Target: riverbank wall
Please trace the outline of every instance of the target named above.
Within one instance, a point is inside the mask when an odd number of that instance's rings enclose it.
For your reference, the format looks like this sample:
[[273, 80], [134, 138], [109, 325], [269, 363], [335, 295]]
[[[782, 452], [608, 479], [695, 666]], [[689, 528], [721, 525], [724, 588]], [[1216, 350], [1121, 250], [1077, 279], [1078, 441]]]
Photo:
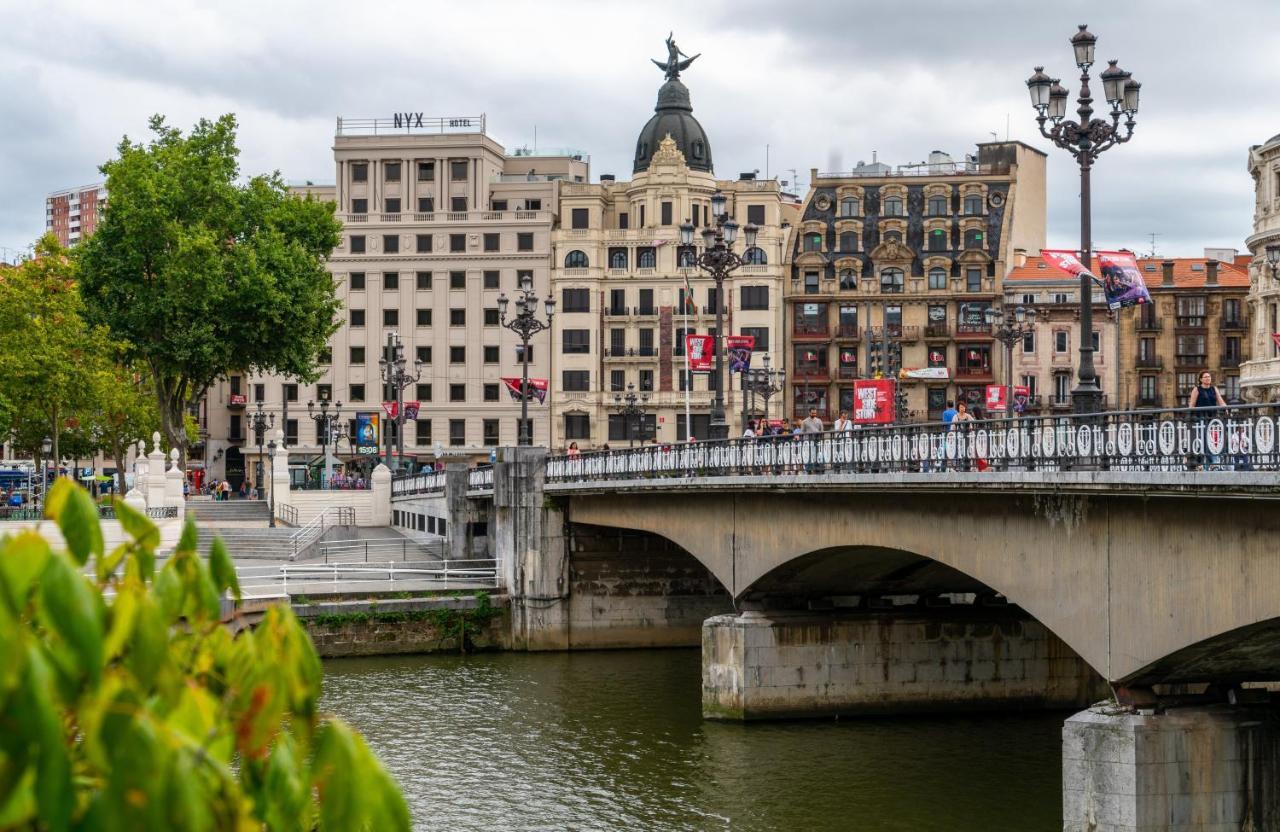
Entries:
[[509, 648], [509, 605], [507, 597], [479, 594], [464, 596], [431, 596], [415, 598], [366, 599], [300, 603], [295, 599], [292, 610], [306, 628], [321, 658], [386, 655], [471, 652]]

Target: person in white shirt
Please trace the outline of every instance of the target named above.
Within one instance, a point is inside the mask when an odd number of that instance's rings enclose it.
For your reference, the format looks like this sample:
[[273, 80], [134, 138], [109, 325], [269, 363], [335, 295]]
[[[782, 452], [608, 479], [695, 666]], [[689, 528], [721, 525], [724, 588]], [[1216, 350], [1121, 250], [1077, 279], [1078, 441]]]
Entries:
[[756, 438], [755, 423], [752, 421], [747, 421], [745, 430], [742, 436], [744, 438]]
[[838, 431], [852, 431], [854, 426], [853, 420], [849, 419], [847, 411], [841, 411], [839, 416], [833, 426], [833, 430]]

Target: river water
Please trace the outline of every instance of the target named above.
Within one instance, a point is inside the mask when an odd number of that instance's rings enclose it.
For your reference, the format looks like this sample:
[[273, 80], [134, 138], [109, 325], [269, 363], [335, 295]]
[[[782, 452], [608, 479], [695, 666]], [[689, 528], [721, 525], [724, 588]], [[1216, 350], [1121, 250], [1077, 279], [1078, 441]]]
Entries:
[[324, 706], [358, 727], [403, 787], [418, 830], [876, 830], [911, 832], [1058, 832], [1060, 828], [1060, 732], [1065, 713], [742, 724], [705, 723], [700, 716], [700, 659], [697, 649], [543, 654], [497, 653], [474, 655], [326, 660]]

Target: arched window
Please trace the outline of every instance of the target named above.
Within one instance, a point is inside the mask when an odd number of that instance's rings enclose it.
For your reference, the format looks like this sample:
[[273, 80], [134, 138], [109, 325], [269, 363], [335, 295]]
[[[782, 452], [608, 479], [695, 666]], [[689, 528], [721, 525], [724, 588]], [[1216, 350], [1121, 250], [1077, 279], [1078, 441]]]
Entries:
[[767, 265], [767, 257], [764, 251], [758, 247], [753, 247], [744, 251], [744, 260], [747, 265]]
[[639, 249], [637, 260], [637, 264], [638, 268], [656, 268], [656, 256], [654, 250], [650, 248]]
[[888, 268], [881, 271], [881, 289], [882, 293], [902, 293], [904, 288], [904, 274], [902, 270], [897, 268]]
[[692, 155], [694, 159], [702, 159], [704, 152], [704, 143], [700, 140], [695, 140], [692, 145]]
[[610, 269], [626, 269], [628, 257], [625, 250], [615, 250], [610, 255]]
[[928, 201], [928, 209], [927, 213], [932, 216], [941, 216], [949, 213], [948, 199], [944, 196], [931, 196]]
[[857, 286], [857, 276], [855, 270], [851, 268], [842, 269], [839, 276], [839, 285], [840, 289], [849, 290], [856, 290]]
[[984, 235], [982, 231], [977, 229], [970, 229], [965, 231], [965, 249], [979, 249], [983, 248], [984, 242]]
[[839, 247], [841, 251], [858, 251], [858, 236], [856, 232], [850, 231], [844, 231], [839, 236]]
[[884, 233], [883, 237], [885, 242], [902, 243], [902, 234], [898, 231], [889, 231]]
[[565, 268], [587, 268], [589, 264], [588, 256], [582, 250], [573, 250], [566, 255], [564, 264]]
[[928, 275], [928, 288], [931, 290], [945, 290], [947, 287], [947, 272], [944, 268], [938, 267], [934, 267], [929, 270]]
[[678, 266], [681, 268], [692, 268], [696, 266], [696, 255], [693, 247], [684, 247], [679, 250], [678, 257]]
[[847, 217], [855, 217], [859, 215], [860, 207], [860, 203], [858, 199], [853, 197], [846, 197], [841, 200], [840, 216]]
[[804, 250], [808, 252], [818, 252], [822, 250], [823, 235], [820, 233], [809, 233], [804, 235]]
[[903, 216], [903, 202], [901, 198], [896, 196], [886, 198], [883, 202], [882, 216]]
[[928, 231], [928, 251], [946, 251], [949, 246], [949, 235], [945, 229], [937, 228]]

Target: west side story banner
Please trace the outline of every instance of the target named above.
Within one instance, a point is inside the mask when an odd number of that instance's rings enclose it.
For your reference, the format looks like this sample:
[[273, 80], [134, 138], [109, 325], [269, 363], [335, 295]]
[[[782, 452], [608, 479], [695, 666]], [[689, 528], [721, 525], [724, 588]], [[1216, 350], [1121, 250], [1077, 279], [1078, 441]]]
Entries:
[[1087, 270], [1074, 251], [1041, 249], [1041, 255], [1045, 261], [1060, 271], [1074, 277], [1084, 274], [1103, 288], [1107, 306], [1112, 309], [1127, 307], [1152, 302], [1134, 254], [1121, 251], [1097, 251], [1092, 254], [1102, 275], [1101, 279], [1091, 271]]

